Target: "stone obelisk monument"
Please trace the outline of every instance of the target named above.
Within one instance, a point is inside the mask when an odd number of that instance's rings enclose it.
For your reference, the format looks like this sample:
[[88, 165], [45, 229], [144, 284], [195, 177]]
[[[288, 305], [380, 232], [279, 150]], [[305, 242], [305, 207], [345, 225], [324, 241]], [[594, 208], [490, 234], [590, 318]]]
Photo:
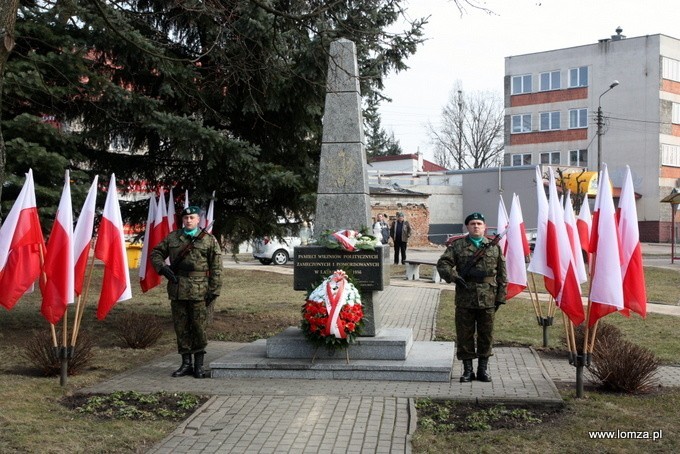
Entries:
[[[326, 230], [360, 229], [371, 225], [371, 216], [369, 190], [362, 116], [360, 87], [355, 43], [346, 39], [341, 39], [331, 43], [329, 53], [329, 62], [324, 117], [315, 221], [315, 234], [317, 238]], [[378, 307], [372, 303], [378, 292], [362, 292], [362, 299], [365, 311], [363, 336], [375, 336], [379, 330], [379, 318]]]

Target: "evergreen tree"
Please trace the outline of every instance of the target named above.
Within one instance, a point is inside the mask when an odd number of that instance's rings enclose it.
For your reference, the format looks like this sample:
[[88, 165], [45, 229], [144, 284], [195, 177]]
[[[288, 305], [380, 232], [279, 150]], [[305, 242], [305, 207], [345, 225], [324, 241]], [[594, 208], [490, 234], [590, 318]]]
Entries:
[[[210, 0], [206, 1], [137, 0], [112, 2], [95, 0], [91, 2], [24, 2], [17, 17], [16, 47], [10, 55], [5, 72], [2, 122], [7, 148], [7, 193], [18, 191], [27, 168], [33, 167], [41, 215], [54, 217], [42, 207], [57, 206], [65, 168], [72, 169], [74, 207], [78, 207], [95, 173], [105, 182], [112, 171], [121, 181], [146, 180], [152, 185], [174, 186], [178, 196], [188, 189], [192, 203], [206, 204], [210, 193], [216, 191], [215, 230], [236, 242], [270, 232], [278, 217], [308, 217], [314, 206], [329, 43], [343, 37], [356, 42], [363, 91], [369, 108], [381, 101], [382, 78], [390, 72], [406, 69], [404, 61], [422, 40], [423, 19], [411, 23], [400, 35], [385, 31], [402, 16], [401, 0], [321, 1]], [[136, 223], [146, 218], [146, 202], [123, 207], [125, 219]], [[11, 204], [12, 195], [6, 194], [2, 203]]]

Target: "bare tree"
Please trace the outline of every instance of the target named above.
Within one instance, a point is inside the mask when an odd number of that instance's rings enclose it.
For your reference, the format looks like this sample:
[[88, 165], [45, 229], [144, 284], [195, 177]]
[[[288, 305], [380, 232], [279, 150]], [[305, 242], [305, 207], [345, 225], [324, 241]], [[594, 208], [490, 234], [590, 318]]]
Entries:
[[447, 103], [442, 110], [441, 123], [436, 127], [431, 124], [428, 125], [431, 142], [435, 147], [435, 160], [438, 164], [450, 169], [482, 168], [496, 166], [501, 164], [503, 155], [504, 110], [502, 100], [496, 93], [476, 91], [465, 95], [459, 82], [450, 93]]

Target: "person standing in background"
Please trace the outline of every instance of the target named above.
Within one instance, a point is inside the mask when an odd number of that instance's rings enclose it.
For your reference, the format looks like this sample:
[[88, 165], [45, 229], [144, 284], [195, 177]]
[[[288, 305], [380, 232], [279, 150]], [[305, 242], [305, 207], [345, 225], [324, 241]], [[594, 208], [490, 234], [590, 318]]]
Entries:
[[387, 244], [389, 239], [389, 227], [383, 216], [380, 212], [377, 216], [376, 221], [373, 225], [373, 235], [383, 244]]
[[394, 265], [399, 264], [401, 254], [401, 264], [405, 264], [406, 258], [406, 252], [408, 240], [412, 233], [412, 230], [408, 221], [405, 220], [403, 212], [396, 212], [397, 219], [391, 224], [390, 231], [390, 236], [394, 243]]

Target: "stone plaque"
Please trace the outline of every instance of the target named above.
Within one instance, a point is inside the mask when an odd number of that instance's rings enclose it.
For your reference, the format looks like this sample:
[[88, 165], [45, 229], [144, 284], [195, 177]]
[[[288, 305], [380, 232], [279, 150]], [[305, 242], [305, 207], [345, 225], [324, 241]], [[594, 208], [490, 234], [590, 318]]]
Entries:
[[294, 289], [308, 291], [320, 284], [322, 280], [331, 275], [335, 270], [340, 269], [344, 270], [361, 291], [382, 291], [389, 283], [389, 266], [387, 262], [389, 258], [389, 248], [383, 245], [377, 246], [375, 251], [363, 251], [349, 252], [342, 250], [311, 245], [296, 247], [294, 254]]

